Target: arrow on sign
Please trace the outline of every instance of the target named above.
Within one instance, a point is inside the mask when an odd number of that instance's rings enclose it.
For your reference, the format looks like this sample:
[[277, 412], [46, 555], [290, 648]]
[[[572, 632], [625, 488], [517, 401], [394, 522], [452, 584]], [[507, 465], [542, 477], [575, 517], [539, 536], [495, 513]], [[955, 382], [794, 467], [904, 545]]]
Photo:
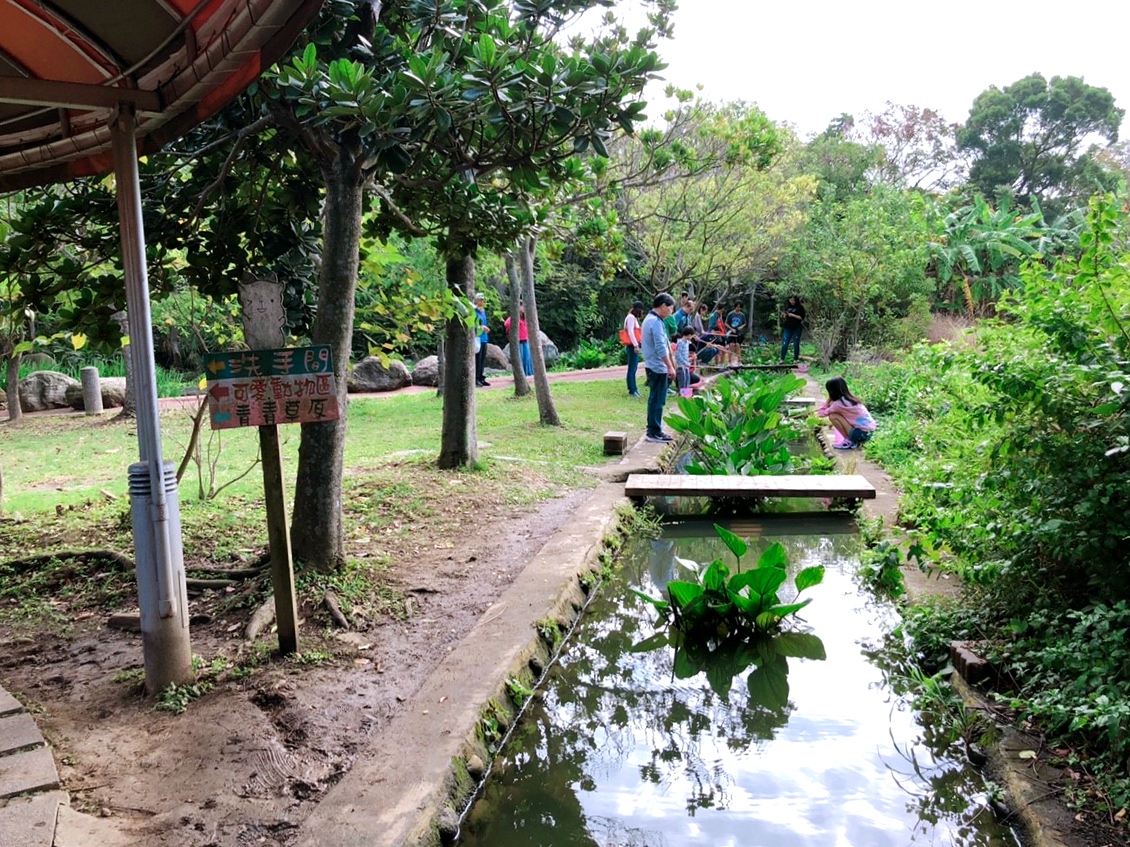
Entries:
[[226, 368], [227, 366], [227, 362], [220, 360], [214, 360], [208, 363], [207, 368], [210, 371], [214, 374]]
[[208, 391], [209, 395], [217, 400], [220, 400], [229, 396], [231, 392], [228, 386], [215, 385]]

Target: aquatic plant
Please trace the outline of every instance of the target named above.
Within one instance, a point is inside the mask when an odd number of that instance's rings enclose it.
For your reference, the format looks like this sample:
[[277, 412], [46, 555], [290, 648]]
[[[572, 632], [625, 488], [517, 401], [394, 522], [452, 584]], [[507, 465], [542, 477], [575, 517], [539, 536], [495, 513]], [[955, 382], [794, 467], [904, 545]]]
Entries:
[[[715, 531], [738, 561], [735, 573], [719, 558], [703, 568], [695, 563], [680, 560], [694, 575], [694, 580], [673, 580], [666, 585], [667, 599], [653, 598], [639, 591], [632, 592], [656, 608], [664, 622], [691, 640], [724, 638], [731, 635], [748, 635], [772, 633], [778, 630], [782, 621], [806, 606], [812, 598], [782, 604], [778, 592], [787, 579], [787, 557], [783, 546], [777, 542], [765, 550], [754, 567], [742, 571], [740, 558], [748, 552], [748, 544], [737, 535], [716, 524]], [[824, 572], [821, 565], [800, 570], [794, 580], [797, 594], [823, 581]]]
[[719, 380], [711, 390], [691, 398], [679, 398], [678, 413], [664, 418], [671, 429], [688, 437], [693, 457], [685, 469], [692, 474], [754, 475], [787, 473], [793, 471], [793, 461], [787, 445], [801, 434], [800, 423], [784, 414], [782, 404], [787, 397], [805, 385], [804, 380], [791, 375], [769, 379], [760, 374], [748, 375], [735, 373]]

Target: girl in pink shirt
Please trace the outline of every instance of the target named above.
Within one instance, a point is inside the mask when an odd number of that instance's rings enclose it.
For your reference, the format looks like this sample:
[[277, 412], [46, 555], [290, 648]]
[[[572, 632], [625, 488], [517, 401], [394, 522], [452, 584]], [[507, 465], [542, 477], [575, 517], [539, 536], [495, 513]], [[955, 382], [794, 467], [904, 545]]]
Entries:
[[836, 445], [836, 449], [852, 449], [859, 447], [871, 438], [876, 428], [876, 423], [863, 403], [851, 393], [844, 377], [835, 377], [826, 382], [828, 397], [824, 404], [815, 411], [816, 415], [827, 418], [846, 443]]

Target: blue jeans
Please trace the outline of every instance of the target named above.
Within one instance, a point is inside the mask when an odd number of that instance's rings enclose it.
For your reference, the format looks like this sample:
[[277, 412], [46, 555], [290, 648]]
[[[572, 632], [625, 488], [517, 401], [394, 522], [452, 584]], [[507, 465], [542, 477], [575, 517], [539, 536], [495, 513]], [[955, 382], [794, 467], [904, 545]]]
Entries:
[[634, 346], [628, 345], [624, 345], [627, 353], [627, 374], [626, 378], [628, 391], [630, 395], [638, 395], [637, 377], [637, 373], [639, 361], [639, 354]]
[[780, 357], [781, 361], [785, 360], [788, 347], [792, 343], [794, 361], [799, 361], [800, 357], [799, 349], [802, 329], [795, 329], [783, 328], [783, 340], [781, 348]]
[[659, 372], [646, 369], [649, 392], [647, 406], [647, 435], [658, 436], [662, 434], [662, 418], [664, 406], [666, 401], [669, 383], [669, 377], [666, 371]]
[[528, 340], [519, 342], [520, 359], [524, 374], [527, 376], [533, 376], [533, 371], [532, 354], [531, 354]]

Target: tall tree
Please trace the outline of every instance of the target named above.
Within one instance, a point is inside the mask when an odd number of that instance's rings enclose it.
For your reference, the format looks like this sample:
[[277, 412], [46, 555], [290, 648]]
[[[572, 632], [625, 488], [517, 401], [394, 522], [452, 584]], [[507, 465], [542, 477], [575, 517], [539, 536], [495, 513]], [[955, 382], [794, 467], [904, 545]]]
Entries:
[[778, 256], [804, 218], [803, 208], [812, 198], [816, 182], [796, 168], [795, 142], [754, 107], [739, 103], [717, 107], [701, 104], [690, 107], [680, 137], [652, 152], [653, 135], [643, 134], [639, 142], [626, 142], [624, 157], [654, 157], [659, 178], [626, 183], [620, 191], [620, 217], [637, 260], [635, 274], [647, 291], [659, 291], [692, 286], [701, 294], [729, 289], [735, 280], [762, 274]]
[[947, 122], [938, 112], [933, 109], [887, 102], [883, 110], [876, 113], [864, 112], [860, 120], [854, 122], [846, 134], [848, 139], [881, 152], [872, 181], [897, 187], [932, 191], [944, 191], [954, 186], [965, 170], [965, 165], [956, 145], [957, 124]]
[[[513, 1], [438, 4], [405, 0], [387, 5], [338, 0], [328, 3], [300, 53], [262, 86], [276, 121], [304, 145], [318, 165], [325, 188], [324, 243], [313, 341], [330, 344], [341, 368], [349, 349], [363, 194], [370, 184], [384, 202], [373, 232], [380, 235], [394, 230], [432, 238], [444, 263], [449, 289], [464, 299], [472, 296], [476, 251], [508, 249], [536, 224], [532, 199], [546, 185], [564, 177], [564, 161], [591, 146], [600, 153], [614, 128], [632, 129], [646, 105], [634, 99], [661, 65], [651, 45], [675, 5], [667, 0], [655, 0], [652, 25], [631, 39], [622, 30], [588, 43], [574, 40], [567, 49], [554, 40], [566, 19], [601, 0]], [[303, 426], [294, 513], [295, 554], [309, 563], [330, 568], [342, 562], [341, 485], [345, 420]], [[463, 321], [449, 320], [445, 334], [444, 410], [440, 465], [452, 468], [478, 460], [471, 367], [471, 327]]]
[[782, 263], [779, 291], [800, 294], [808, 312], [807, 324], [825, 362], [842, 357], [859, 344], [880, 344], [894, 338], [899, 320], [926, 309], [931, 286], [926, 277], [929, 201], [918, 194], [879, 186], [869, 194], [840, 202], [821, 200], [812, 207], [807, 224]]
[[1095, 166], [1096, 150], [1090, 149], [1095, 141], [1115, 142], [1124, 113], [1107, 89], [1087, 84], [1081, 77], [1053, 77], [1049, 81], [1036, 72], [1004, 88], [990, 87], [975, 99], [967, 121], [957, 132], [958, 147], [971, 153], [970, 183], [974, 190], [990, 198], [1006, 194], [1026, 205], [1035, 197], [1048, 215], [1054, 216], [1081, 203], [1097, 189], [1107, 172]]

